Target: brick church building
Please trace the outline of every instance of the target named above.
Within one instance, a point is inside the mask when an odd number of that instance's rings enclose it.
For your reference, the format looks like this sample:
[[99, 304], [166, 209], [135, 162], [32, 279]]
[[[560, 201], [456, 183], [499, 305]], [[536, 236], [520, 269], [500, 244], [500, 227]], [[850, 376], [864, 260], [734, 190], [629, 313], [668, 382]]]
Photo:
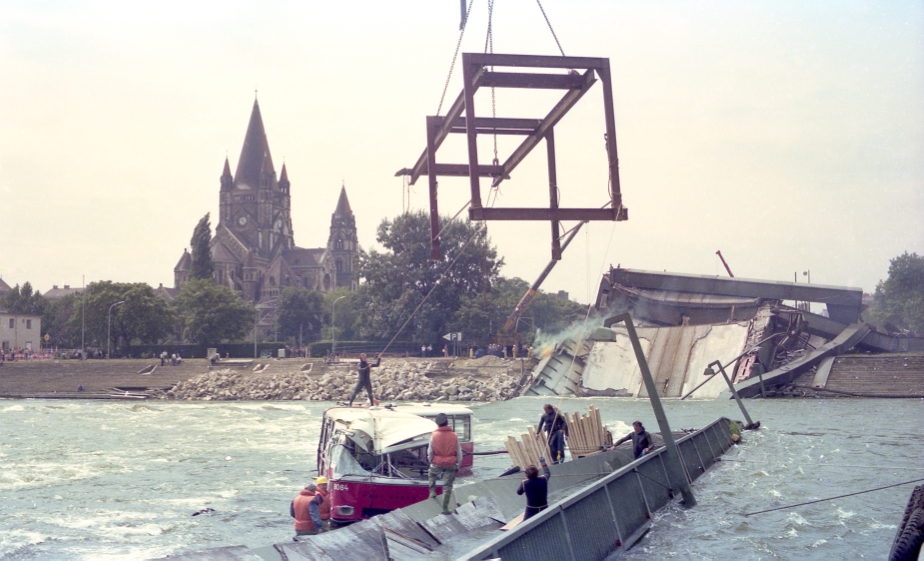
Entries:
[[[305, 248], [296, 246], [292, 226], [290, 184], [285, 163], [277, 179], [258, 103], [255, 100], [236, 171], [233, 176], [227, 157], [220, 180], [220, 205], [219, 220], [210, 244], [216, 282], [241, 293], [242, 297], [264, 309], [275, 308], [277, 298], [286, 287], [295, 286], [326, 293], [340, 287], [356, 290], [358, 285], [356, 262], [359, 251], [356, 224], [344, 187], [342, 187], [337, 205], [332, 215], [329, 236], [325, 247]], [[174, 270], [174, 295], [188, 278], [192, 262], [189, 250], [185, 250]]]

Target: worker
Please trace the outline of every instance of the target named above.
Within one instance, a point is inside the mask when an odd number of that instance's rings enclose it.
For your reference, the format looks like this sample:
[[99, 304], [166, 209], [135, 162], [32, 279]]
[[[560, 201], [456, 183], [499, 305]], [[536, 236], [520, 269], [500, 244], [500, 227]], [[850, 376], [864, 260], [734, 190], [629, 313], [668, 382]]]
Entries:
[[330, 531], [330, 521], [331, 503], [329, 499], [328, 480], [324, 475], [317, 477], [315, 482], [317, 486], [317, 494], [321, 497], [323, 501], [319, 506], [319, 513], [323, 531]]
[[568, 427], [565, 419], [557, 409], [550, 404], [545, 404], [544, 407], [545, 414], [541, 415], [537, 430], [536, 436], [538, 440], [544, 426], [548, 432], [548, 444], [553, 464], [564, 463], [565, 447], [565, 442], [568, 436]]
[[531, 464], [525, 470], [526, 477], [517, 489], [517, 494], [520, 495], [526, 494], [527, 505], [526, 505], [523, 517], [524, 521], [536, 514], [547, 508], [548, 479], [552, 476], [547, 464], [545, 458], [540, 458], [540, 462], [543, 472], [543, 476], [539, 476], [539, 471], [535, 465]]
[[320, 504], [324, 500], [321, 496], [317, 494], [317, 485], [310, 482], [290, 504], [290, 514], [295, 520], [294, 527], [296, 531], [296, 535], [293, 541], [297, 541], [298, 536], [309, 535], [316, 535], [322, 531], [322, 522], [320, 516]]
[[449, 507], [454, 480], [463, 457], [461, 445], [458, 436], [448, 424], [448, 419], [445, 413], [439, 413], [435, 418], [437, 429], [431, 435], [427, 453], [428, 460], [430, 464], [428, 473], [429, 481], [429, 499], [437, 498], [435, 489], [437, 479], [443, 479], [443, 489], [442, 514], [451, 514]]
[[353, 401], [362, 389], [365, 389], [368, 395], [371, 407], [375, 405], [371, 380], [371, 368], [379, 366], [381, 361], [381, 354], [377, 355], [375, 364], [370, 364], [367, 360], [367, 356], [364, 352], [359, 355], [360, 360], [357, 384], [353, 392], [349, 401], [349, 406], [352, 407]]
[[652, 447], [651, 435], [645, 429], [640, 421], [633, 421], [633, 432], [615, 442], [611, 450], [625, 442], [631, 440], [633, 444], [633, 448], [634, 458], [637, 459], [649, 452]]

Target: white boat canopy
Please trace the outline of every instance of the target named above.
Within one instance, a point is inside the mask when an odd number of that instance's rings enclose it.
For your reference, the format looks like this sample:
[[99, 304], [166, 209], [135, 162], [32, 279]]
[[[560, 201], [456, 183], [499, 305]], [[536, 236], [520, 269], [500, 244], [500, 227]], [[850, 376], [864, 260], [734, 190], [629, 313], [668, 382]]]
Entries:
[[437, 427], [434, 421], [413, 414], [375, 407], [376, 408], [332, 408], [325, 412], [326, 416], [344, 424], [349, 438], [363, 449], [375, 455], [379, 455], [427, 444], [430, 435]]

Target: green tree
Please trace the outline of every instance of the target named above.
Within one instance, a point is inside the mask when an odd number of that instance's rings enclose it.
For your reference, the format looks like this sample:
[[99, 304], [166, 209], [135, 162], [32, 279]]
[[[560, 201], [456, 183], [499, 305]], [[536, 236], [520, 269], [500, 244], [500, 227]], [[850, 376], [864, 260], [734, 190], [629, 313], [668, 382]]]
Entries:
[[212, 279], [214, 269], [210, 249], [211, 232], [209, 218], [209, 212], [198, 223], [195, 228], [191, 239], [192, 261], [188, 279]]
[[[509, 279], [500, 277], [486, 296], [465, 297], [453, 318], [452, 330], [462, 332], [465, 339], [481, 344], [488, 342], [492, 336], [499, 332], [530, 286], [526, 281], [516, 277]], [[570, 323], [583, 321], [586, 313], [586, 307], [576, 302], [547, 293], [540, 290], [521, 316], [515, 328], [524, 343], [529, 343], [534, 339], [537, 328], [551, 334], [565, 329]]]
[[359, 333], [360, 317], [366, 298], [363, 292], [354, 292], [344, 287], [324, 294], [323, 311], [324, 330], [322, 334], [323, 338], [330, 340], [335, 332], [337, 341], [359, 340]]
[[891, 332], [910, 330], [918, 334], [924, 334], [924, 256], [906, 252], [890, 260], [887, 279], [878, 283], [874, 296], [873, 305], [866, 315], [871, 322]]
[[[127, 344], [137, 341], [143, 343], [156, 343], [164, 339], [173, 332], [175, 317], [168, 304], [154, 292], [150, 286], [144, 283], [118, 283], [110, 281], [91, 282], [86, 291], [86, 335], [88, 344], [107, 347], [107, 337], [112, 334], [111, 344], [117, 344], [120, 339]], [[81, 311], [79, 300], [71, 319], [70, 329], [80, 331]], [[120, 301], [125, 304], [112, 306]]]
[[303, 342], [317, 341], [320, 337], [322, 325], [322, 306], [324, 298], [320, 293], [299, 287], [288, 287], [283, 290], [279, 298], [276, 313], [276, 321], [279, 335], [285, 339], [291, 339], [298, 342], [300, 335]]
[[[42, 319], [43, 337], [46, 333], [49, 337], [48, 346], [64, 348], [76, 348], [80, 346], [80, 334], [79, 313], [81, 302], [81, 294], [69, 294], [59, 299], [47, 302]], [[76, 327], [72, 320], [73, 316], [77, 316]]]
[[[374, 250], [360, 255], [359, 272], [364, 281], [360, 288], [365, 300], [360, 319], [360, 334], [363, 338], [390, 340], [433, 288], [433, 293], [401, 334], [402, 339], [409, 339], [421, 344], [439, 344], [442, 334], [448, 331], [449, 322], [465, 297], [471, 298], [488, 291], [496, 280], [503, 261], [497, 257], [496, 249], [490, 245], [484, 228], [467, 220], [448, 221], [444, 216], [440, 220], [442, 256], [438, 261], [429, 259], [430, 245], [429, 215], [423, 212], [401, 214], [393, 220], [384, 219], [377, 229], [377, 240], [385, 249], [384, 253]], [[454, 265], [441, 281], [440, 276], [454, 260]]]
[[34, 291], [33, 288], [29, 282], [25, 282], [21, 288], [18, 284], [0, 299], [0, 308], [3, 308], [14, 314], [35, 315], [42, 316], [48, 301], [38, 291]]
[[189, 281], [183, 285], [173, 304], [183, 327], [183, 339], [205, 346], [217, 344], [223, 341], [233, 341], [242, 339], [253, 328], [255, 319], [255, 308], [230, 289], [216, 284], [209, 279], [198, 279]]

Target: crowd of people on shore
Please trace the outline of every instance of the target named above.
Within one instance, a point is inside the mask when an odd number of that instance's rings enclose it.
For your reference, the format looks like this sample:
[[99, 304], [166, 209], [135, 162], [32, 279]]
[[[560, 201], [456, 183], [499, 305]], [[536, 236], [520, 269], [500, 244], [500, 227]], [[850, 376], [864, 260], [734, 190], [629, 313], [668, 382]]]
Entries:
[[44, 349], [38, 352], [28, 348], [24, 348], [14, 347], [0, 350], [0, 364], [8, 361], [49, 359], [54, 358], [54, 353], [47, 349]]

